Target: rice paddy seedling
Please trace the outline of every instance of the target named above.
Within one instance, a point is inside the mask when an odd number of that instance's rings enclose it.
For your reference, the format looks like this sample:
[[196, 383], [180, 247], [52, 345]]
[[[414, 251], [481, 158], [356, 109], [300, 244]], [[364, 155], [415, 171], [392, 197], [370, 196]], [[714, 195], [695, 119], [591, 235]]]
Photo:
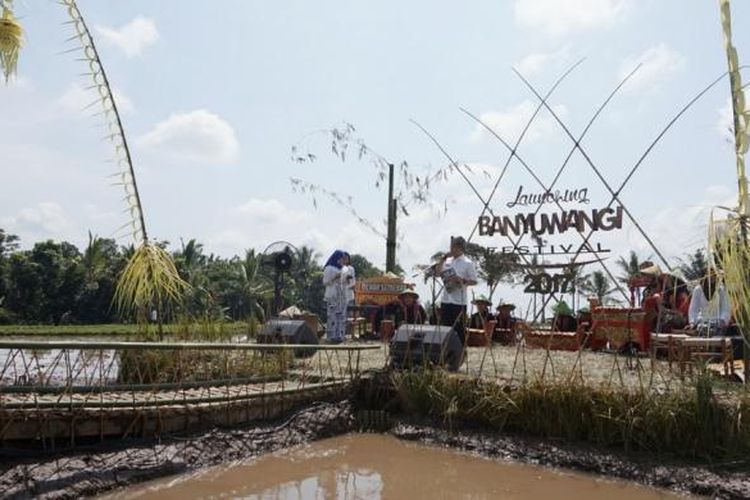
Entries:
[[16, 73], [18, 58], [23, 42], [23, 29], [21, 25], [15, 17], [12, 10], [12, 0], [0, 1], [0, 8], [2, 8], [2, 15], [0, 18], [0, 68], [3, 72], [6, 83], [9, 81], [10, 77]]

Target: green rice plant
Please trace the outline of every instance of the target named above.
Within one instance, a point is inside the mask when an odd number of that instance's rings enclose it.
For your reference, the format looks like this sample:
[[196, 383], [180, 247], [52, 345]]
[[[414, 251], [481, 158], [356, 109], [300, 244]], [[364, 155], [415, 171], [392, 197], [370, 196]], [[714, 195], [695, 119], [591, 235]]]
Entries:
[[119, 311], [132, 314], [139, 323], [147, 323], [149, 310], [155, 309], [162, 314], [169, 309], [170, 305], [179, 303], [188, 285], [180, 276], [169, 253], [157, 245], [146, 243], [137, 248], [120, 275], [114, 297], [115, 304]]
[[699, 373], [693, 382], [665, 392], [620, 388], [573, 381], [538, 380], [512, 387], [489, 381], [473, 380], [436, 370], [395, 373], [391, 379], [403, 411], [436, 419], [452, 428], [458, 423], [512, 433], [591, 444], [601, 447], [702, 461], [736, 459], [745, 462], [750, 451], [750, 426], [747, 422], [750, 409], [750, 395], [743, 391], [717, 397], [714, 390], [716, 382], [707, 370]]
[[286, 349], [267, 353], [235, 351], [187, 350], [166, 350], [130, 349], [120, 351], [118, 355], [120, 364], [118, 374], [118, 384], [142, 384], [183, 383], [218, 380], [244, 379], [258, 377], [282, 377], [294, 361], [293, 353]]
[[23, 29], [21, 25], [15, 17], [12, 10], [12, 0], [0, 0], [0, 7], [2, 10], [2, 16], [0, 16], [0, 69], [3, 72], [6, 84], [7, 84], [11, 76], [16, 73], [18, 59], [23, 40]]

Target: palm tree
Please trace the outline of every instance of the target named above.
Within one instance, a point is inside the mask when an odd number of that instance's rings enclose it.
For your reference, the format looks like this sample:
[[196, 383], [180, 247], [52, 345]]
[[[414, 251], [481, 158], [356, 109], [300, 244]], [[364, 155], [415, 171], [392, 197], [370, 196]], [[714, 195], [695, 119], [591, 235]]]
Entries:
[[[315, 250], [307, 246], [302, 246], [297, 248], [295, 261], [291, 273], [291, 282], [288, 287], [291, 291], [290, 296], [290, 303], [294, 304], [317, 314], [322, 314], [325, 308], [323, 297], [323, 290], [321, 286], [322, 280], [322, 269], [318, 261], [319, 256]], [[353, 264], [357, 270], [358, 277], [367, 277], [360, 274], [361, 270], [355, 263], [354, 255], [352, 258]]]
[[499, 253], [489, 248], [473, 243], [468, 243], [466, 252], [476, 263], [479, 278], [487, 284], [490, 300], [492, 298], [499, 284], [504, 281], [510, 281], [517, 273], [517, 263], [519, 259], [516, 254], [509, 254]]
[[98, 288], [98, 280], [101, 275], [106, 272], [108, 264], [105, 250], [106, 240], [93, 235], [89, 230], [88, 234], [89, 238], [88, 244], [83, 254], [82, 262], [85, 272], [85, 277], [86, 287], [90, 289], [94, 289]]
[[604, 272], [600, 271], [595, 271], [587, 276], [583, 288], [584, 291], [594, 296], [603, 304], [614, 301], [610, 296], [617, 288], [610, 288], [610, 281]]
[[685, 259], [680, 259], [679, 269], [687, 280], [692, 281], [700, 279], [707, 275], [708, 271], [708, 263], [704, 252], [701, 248], [692, 253], [688, 254]]
[[175, 253], [174, 258], [178, 268], [186, 281], [194, 286], [202, 267], [205, 265], [207, 259], [203, 252], [203, 244], [199, 243], [194, 239], [190, 239], [187, 243], [181, 242], [181, 250]]
[[622, 273], [617, 278], [619, 282], [627, 285], [631, 279], [640, 273], [640, 267], [642, 262], [635, 251], [631, 250], [627, 259], [621, 255], [615, 263]]
[[574, 265], [566, 269], [566, 273], [570, 278], [570, 288], [573, 311], [580, 309], [580, 292], [585, 291], [587, 280], [588, 282], [588, 275], [583, 274], [583, 265]]
[[273, 293], [272, 287], [268, 278], [261, 273], [263, 255], [257, 255], [254, 249], [246, 250], [244, 258], [237, 261], [239, 276], [244, 300], [247, 305], [251, 316], [256, 318], [261, 321], [265, 321], [266, 316], [265, 311], [264, 304], [268, 302]]

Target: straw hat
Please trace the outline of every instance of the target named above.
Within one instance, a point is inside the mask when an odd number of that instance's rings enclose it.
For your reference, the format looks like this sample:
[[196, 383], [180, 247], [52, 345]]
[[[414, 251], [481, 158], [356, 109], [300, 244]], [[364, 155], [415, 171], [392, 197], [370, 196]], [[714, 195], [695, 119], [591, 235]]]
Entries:
[[409, 296], [413, 296], [415, 299], [419, 299], [419, 294], [415, 291], [411, 289], [404, 289], [403, 291], [399, 293], [399, 297]]
[[641, 274], [655, 276], [659, 276], [663, 274], [661, 269], [658, 265], [648, 262], [650, 263], [643, 263], [649, 265], [641, 266], [640, 270], [639, 270]]
[[513, 310], [517, 307], [513, 304], [502, 301], [501, 301], [496, 308], [496, 310], [504, 309], [508, 309]]
[[483, 303], [487, 305], [488, 307], [491, 306], [491, 301], [484, 295], [480, 295], [475, 298], [472, 301], [473, 304], [478, 304]]

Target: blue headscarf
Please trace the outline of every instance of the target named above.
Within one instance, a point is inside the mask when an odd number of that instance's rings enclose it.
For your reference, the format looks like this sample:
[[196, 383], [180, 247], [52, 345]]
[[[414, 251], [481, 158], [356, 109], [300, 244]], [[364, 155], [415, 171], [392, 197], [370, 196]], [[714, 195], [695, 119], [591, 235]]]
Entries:
[[348, 255], [347, 253], [341, 250], [335, 250], [326, 262], [324, 267], [331, 266], [338, 268], [336, 269], [342, 269], [342, 264], [338, 261], [342, 258]]

